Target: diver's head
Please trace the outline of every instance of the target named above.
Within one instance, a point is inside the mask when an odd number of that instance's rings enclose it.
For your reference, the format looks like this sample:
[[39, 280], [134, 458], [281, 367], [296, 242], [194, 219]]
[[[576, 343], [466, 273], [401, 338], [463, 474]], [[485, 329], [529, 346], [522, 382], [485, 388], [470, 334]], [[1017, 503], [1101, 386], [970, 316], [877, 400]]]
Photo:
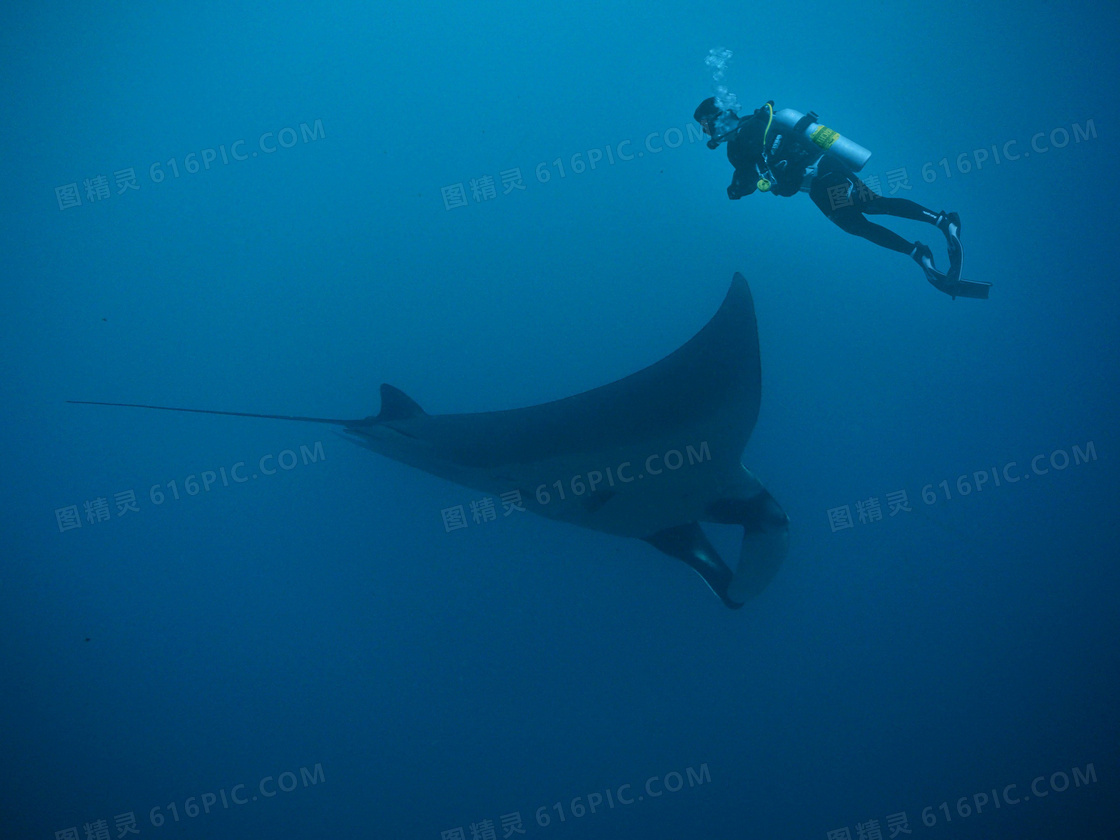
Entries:
[[716, 97], [708, 97], [696, 109], [694, 113], [694, 119], [701, 124], [702, 130], [712, 138], [707, 144], [710, 148], [715, 149], [723, 140], [725, 135], [739, 123], [739, 116], [732, 110], [721, 108], [716, 101]]

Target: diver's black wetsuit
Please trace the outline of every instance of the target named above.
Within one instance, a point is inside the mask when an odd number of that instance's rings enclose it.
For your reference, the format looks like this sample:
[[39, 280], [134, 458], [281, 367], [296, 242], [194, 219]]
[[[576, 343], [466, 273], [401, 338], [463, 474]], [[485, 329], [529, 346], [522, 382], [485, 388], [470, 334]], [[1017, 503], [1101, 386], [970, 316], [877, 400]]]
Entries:
[[764, 105], [744, 122], [727, 143], [727, 155], [736, 172], [727, 190], [729, 198], [737, 199], [756, 191], [759, 178], [765, 176], [774, 179], [769, 191], [779, 196], [793, 196], [801, 190], [807, 171], [816, 161], [816, 172], [809, 189], [810, 198], [827, 217], [843, 230], [900, 253], [913, 254], [916, 245], [890, 230], [867, 220], [863, 214], [888, 215], [936, 224], [939, 215], [910, 200], [885, 197], [875, 192], [847, 167], [829, 157], [819, 157], [801, 147], [790, 138], [779, 136], [771, 124], [764, 157], [763, 144], [770, 113]]
[[868, 221], [863, 214], [888, 215], [936, 224], [939, 215], [908, 199], [885, 197], [875, 192], [843, 164], [824, 156], [819, 163], [816, 177], [811, 181], [810, 198], [826, 216], [842, 229], [897, 252], [909, 254], [914, 250], [914, 244], [891, 230]]
[[766, 138], [768, 144], [763, 155], [764, 134], [767, 130], [769, 113], [765, 106], [754, 112], [753, 116], [742, 123], [727, 145], [727, 156], [735, 171], [732, 182], [727, 189], [729, 198], [738, 199], [756, 191], [759, 178], [765, 176], [773, 180], [769, 191], [780, 196], [793, 196], [800, 190], [807, 166], [813, 163], [814, 156], [797, 147], [792, 141], [781, 136], [772, 129]]

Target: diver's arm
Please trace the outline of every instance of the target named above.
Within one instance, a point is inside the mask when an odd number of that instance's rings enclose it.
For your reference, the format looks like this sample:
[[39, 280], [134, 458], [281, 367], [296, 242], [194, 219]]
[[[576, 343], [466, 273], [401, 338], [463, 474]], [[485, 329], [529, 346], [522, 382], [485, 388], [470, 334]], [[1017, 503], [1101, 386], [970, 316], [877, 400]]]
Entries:
[[757, 163], [749, 170], [745, 168], [736, 168], [731, 184], [727, 188], [728, 199], [737, 200], [745, 195], [749, 195], [757, 190], [757, 181], [759, 177]]

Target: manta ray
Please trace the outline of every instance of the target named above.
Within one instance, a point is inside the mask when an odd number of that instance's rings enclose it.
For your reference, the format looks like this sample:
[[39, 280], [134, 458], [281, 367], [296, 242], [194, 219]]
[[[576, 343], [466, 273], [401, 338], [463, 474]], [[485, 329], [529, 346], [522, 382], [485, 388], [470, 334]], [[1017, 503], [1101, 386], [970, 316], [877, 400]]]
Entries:
[[[788, 552], [789, 519], [774, 499], [740, 460], [760, 411], [761, 371], [756, 316], [747, 280], [737, 272], [718, 311], [692, 339], [663, 359], [620, 380], [572, 396], [524, 408], [465, 414], [428, 414], [402, 390], [382, 383], [380, 413], [359, 420], [250, 413], [134, 404], [70, 401], [77, 404], [117, 406], [341, 425], [344, 437], [374, 452], [458, 484], [501, 498], [503, 504], [592, 530], [641, 540], [694, 568], [726, 606], [737, 609], [768, 586]], [[735, 571], [724, 562], [701, 528], [701, 522], [742, 525], [743, 535]]]

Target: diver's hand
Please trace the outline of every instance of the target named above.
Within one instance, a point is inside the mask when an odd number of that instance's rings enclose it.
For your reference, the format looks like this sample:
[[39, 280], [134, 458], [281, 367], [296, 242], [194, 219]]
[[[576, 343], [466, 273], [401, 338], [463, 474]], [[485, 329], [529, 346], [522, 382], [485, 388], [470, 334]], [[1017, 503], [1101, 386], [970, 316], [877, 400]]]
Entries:
[[755, 191], [757, 175], [753, 173], [749, 174], [747, 170], [737, 168], [730, 184], [727, 188], [728, 199], [737, 200], [747, 195], [751, 195]]

